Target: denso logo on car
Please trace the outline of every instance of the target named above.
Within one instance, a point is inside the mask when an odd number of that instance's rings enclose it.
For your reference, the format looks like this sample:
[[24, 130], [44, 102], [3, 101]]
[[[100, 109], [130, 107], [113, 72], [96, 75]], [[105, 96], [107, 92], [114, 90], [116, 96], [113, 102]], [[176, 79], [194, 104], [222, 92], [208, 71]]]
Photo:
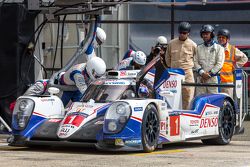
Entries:
[[218, 118], [217, 117], [213, 117], [211, 118], [203, 118], [201, 119], [200, 128], [207, 128], [214, 127], [218, 126]]
[[163, 88], [176, 88], [177, 86], [177, 80], [170, 80], [172, 81], [167, 81], [163, 83]]

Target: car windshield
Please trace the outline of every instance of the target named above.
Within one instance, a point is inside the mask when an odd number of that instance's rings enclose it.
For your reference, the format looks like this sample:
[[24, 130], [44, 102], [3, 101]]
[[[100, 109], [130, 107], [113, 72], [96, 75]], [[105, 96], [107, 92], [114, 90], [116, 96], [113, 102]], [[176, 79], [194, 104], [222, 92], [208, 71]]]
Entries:
[[[96, 102], [102, 103], [116, 101], [114, 100], [124, 99], [124, 93], [125, 95], [128, 90], [132, 91], [129, 89], [130, 85], [99, 85], [91, 84], [86, 91], [84, 95], [82, 100], [83, 102], [87, 102], [91, 99], [92, 99]], [[126, 95], [126, 98], [130, 98], [130, 97]]]

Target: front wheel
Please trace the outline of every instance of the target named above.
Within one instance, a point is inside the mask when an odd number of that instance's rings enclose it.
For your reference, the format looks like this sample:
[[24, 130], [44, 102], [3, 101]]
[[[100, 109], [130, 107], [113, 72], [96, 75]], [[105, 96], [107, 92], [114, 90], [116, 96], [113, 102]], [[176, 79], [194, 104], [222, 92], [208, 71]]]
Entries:
[[219, 120], [218, 125], [219, 131], [219, 135], [217, 138], [211, 139], [204, 139], [201, 141], [205, 144], [213, 144], [224, 145], [229, 144], [234, 133], [235, 123], [235, 116], [234, 109], [231, 103], [227, 100], [225, 100], [222, 107], [221, 107], [219, 115]]
[[149, 104], [146, 109], [143, 116], [142, 125], [142, 140], [143, 148], [144, 152], [151, 152], [155, 150], [157, 146], [159, 135], [159, 120], [158, 113], [156, 108], [153, 104]]

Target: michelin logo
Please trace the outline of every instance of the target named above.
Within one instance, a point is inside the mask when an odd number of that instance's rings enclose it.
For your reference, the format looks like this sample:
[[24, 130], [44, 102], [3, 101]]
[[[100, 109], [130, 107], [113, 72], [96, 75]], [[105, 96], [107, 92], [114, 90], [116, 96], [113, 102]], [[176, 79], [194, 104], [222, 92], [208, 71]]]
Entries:
[[141, 144], [141, 140], [127, 140], [126, 139], [125, 144], [129, 146], [133, 146], [136, 145]]

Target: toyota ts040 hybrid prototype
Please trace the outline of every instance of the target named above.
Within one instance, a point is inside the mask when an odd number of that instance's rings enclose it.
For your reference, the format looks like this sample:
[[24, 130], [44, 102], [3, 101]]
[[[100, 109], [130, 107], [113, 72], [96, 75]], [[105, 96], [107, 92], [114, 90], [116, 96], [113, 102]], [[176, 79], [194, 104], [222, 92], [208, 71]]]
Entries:
[[17, 145], [28, 146], [36, 144], [40, 145], [44, 144], [48, 145], [61, 144], [95, 144], [96, 148], [107, 150], [141, 150], [147, 152], [154, 151], [157, 147], [167, 143], [197, 139], [201, 139], [203, 143], [210, 144], [229, 144], [233, 134], [243, 132], [242, 123], [244, 119], [245, 112], [244, 105], [245, 94], [243, 89], [246, 89], [244, 74], [241, 70], [236, 70], [235, 93], [235, 99], [233, 99], [226, 94], [206, 94], [195, 97], [188, 111], [182, 109], [182, 93], [181, 93], [184, 77], [184, 72], [182, 69], [162, 68], [159, 57], [154, 59], [142, 71], [109, 71], [106, 78], [101, 78], [91, 83], [85, 93], [81, 101], [72, 103], [70, 107], [64, 109], [62, 102], [58, 97], [52, 94], [45, 96], [22, 96], [18, 98], [14, 111], [12, 120], [13, 138], [11, 145]]

